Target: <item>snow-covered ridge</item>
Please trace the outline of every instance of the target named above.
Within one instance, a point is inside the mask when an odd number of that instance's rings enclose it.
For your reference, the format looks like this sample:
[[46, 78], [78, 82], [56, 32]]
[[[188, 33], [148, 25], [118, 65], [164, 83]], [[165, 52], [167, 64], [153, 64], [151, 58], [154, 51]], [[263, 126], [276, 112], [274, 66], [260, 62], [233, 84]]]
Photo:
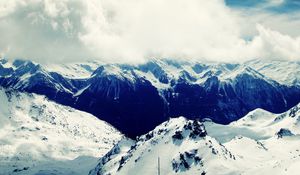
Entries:
[[210, 121], [201, 122], [188, 120], [182, 117], [170, 119], [169, 121], [163, 123], [150, 132], [138, 138], [136, 142], [126, 139], [119, 142], [110, 152], [100, 159], [97, 166], [90, 171], [90, 175], [96, 175], [97, 173], [101, 175], [113, 175], [142, 174], [149, 175], [161, 173], [162, 174], [182, 174], [221, 175], [244, 174], [248, 175], [253, 174], [272, 174], [276, 175], [287, 174], [298, 174], [300, 162], [300, 131], [299, 127], [300, 119], [300, 104], [281, 114], [275, 114], [259, 109], [253, 111], [241, 119], [228, 125], [222, 125], [216, 124]]
[[[29, 175], [39, 173], [45, 174], [50, 173], [65, 173], [78, 174], [87, 173], [89, 167], [94, 165], [96, 159], [109, 151], [115, 143], [119, 141], [123, 136], [109, 124], [87, 113], [79, 111], [69, 107], [63, 106], [47, 100], [46, 97], [33, 94], [20, 93], [13, 90], [8, 90], [0, 89], [0, 174], [24, 174]], [[83, 167], [73, 166], [77, 164]]]
[[[169, 84], [167, 80], [178, 80], [186, 75], [189, 76], [188, 80], [192, 83], [203, 83], [209, 76], [217, 76], [220, 80], [225, 81], [232, 79], [237, 76], [244, 73], [260, 75], [261, 77], [265, 77], [273, 80], [281, 84], [288, 85], [300, 85], [300, 62], [288, 61], [254, 60], [236, 64], [222, 63], [211, 62], [179, 61], [164, 59], [151, 59], [146, 63], [137, 65], [123, 64], [109, 64], [98, 61], [93, 61], [69, 63], [46, 63], [38, 64], [30, 61], [10, 60], [1, 59], [0, 64], [3, 68], [16, 70], [20, 66], [27, 64], [33, 64], [38, 65], [47, 72], [55, 72], [69, 79], [84, 79], [89, 78], [94, 75], [95, 71], [100, 67], [103, 67], [103, 71], [106, 75], [111, 74], [119, 76], [131, 77], [133, 76], [144, 77], [158, 87], [164, 87], [164, 84]], [[167, 79], [162, 81], [161, 76], [163, 76]]]

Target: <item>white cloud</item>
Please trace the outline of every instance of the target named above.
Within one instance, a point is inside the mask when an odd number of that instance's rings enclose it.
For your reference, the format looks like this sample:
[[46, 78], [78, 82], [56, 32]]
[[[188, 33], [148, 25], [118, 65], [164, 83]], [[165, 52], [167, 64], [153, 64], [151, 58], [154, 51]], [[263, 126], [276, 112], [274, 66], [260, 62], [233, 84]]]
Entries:
[[[70, 61], [88, 59], [101, 59], [105, 61], [120, 62], [135, 62], [142, 61], [150, 57], [169, 57], [187, 59], [201, 59], [225, 61], [237, 61], [255, 58], [280, 59], [298, 59], [299, 45], [298, 31], [284, 26], [291, 26], [298, 27], [299, 19], [292, 19], [288, 16], [280, 16], [262, 12], [255, 12], [251, 14], [231, 9], [221, 0], [109, 0], [10, 0], [0, 2], [0, 31], [2, 35], [0, 42], [0, 53], [4, 56], [12, 58], [19, 57], [32, 59], [36, 61]], [[277, 30], [290, 36], [273, 31], [269, 28]], [[256, 23], [262, 24], [256, 31]], [[249, 40], [246, 38], [254, 38]]]
[[269, 4], [275, 6], [281, 5], [286, 1], [284, 0], [268, 0]]
[[278, 59], [285, 60], [283, 59], [296, 60], [300, 60], [300, 39], [299, 37], [295, 38], [293, 38], [287, 35], [284, 35], [276, 31], [273, 31], [269, 29], [267, 29], [260, 25], [257, 26], [259, 33], [259, 35], [255, 37], [254, 41], [253, 42], [258, 44], [261, 51], [259, 54], [260, 57], [271, 59]]

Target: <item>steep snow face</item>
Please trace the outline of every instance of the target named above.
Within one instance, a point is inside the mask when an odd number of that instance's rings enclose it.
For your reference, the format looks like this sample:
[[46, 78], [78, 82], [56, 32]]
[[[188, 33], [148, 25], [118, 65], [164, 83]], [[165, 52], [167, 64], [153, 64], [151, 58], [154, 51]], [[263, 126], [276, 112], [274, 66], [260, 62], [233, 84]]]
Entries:
[[110, 152], [100, 159], [97, 166], [90, 171], [90, 175], [139, 174], [143, 174], [147, 175], [158, 174], [158, 170], [161, 174], [195, 174], [218, 175], [247, 174], [245, 175], [257, 174], [261, 175], [268, 174], [280, 175], [285, 174], [298, 174], [300, 162], [300, 131], [299, 127], [300, 115], [300, 104], [284, 113], [280, 114], [275, 114], [259, 109], [253, 111], [241, 119], [228, 125], [224, 125], [216, 124], [210, 121], [201, 122], [188, 120], [182, 117], [170, 119], [157, 127], [149, 133], [138, 138], [136, 142], [124, 139], [116, 145]]
[[96, 157], [102, 156], [108, 152], [116, 142], [117, 142], [123, 137], [118, 131], [108, 124], [87, 113], [79, 111], [69, 107], [64, 106], [48, 101], [46, 97], [37, 95], [21, 93], [10, 90], [0, 89], [0, 174], [24, 174], [28, 175], [33, 174], [87, 174], [88, 170], [96, 163]]

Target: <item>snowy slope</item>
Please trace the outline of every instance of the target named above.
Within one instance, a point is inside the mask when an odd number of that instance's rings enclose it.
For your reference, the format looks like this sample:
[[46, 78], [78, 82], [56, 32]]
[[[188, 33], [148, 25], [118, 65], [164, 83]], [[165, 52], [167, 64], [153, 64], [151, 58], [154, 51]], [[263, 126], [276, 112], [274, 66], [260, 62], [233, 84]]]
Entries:
[[[285, 113], [275, 115], [271, 115], [268, 113], [262, 114], [260, 110], [251, 113], [241, 120], [233, 123], [228, 127], [241, 130], [243, 132], [244, 128], [251, 130], [255, 135], [251, 137], [251, 135], [247, 138], [246, 136], [238, 137], [224, 144], [229, 150], [234, 151], [237, 156], [241, 158], [243, 163], [248, 165], [252, 168], [247, 169], [244, 174], [271, 174], [278, 175], [285, 174], [294, 175], [299, 174], [300, 156], [300, 134], [299, 124], [300, 120], [300, 104]], [[256, 139], [260, 134], [265, 139]], [[258, 146], [254, 144], [258, 142]]]
[[286, 112], [281, 114], [273, 114], [261, 109], [254, 110], [241, 119], [228, 125], [219, 125], [207, 120], [203, 123], [195, 121], [189, 121], [182, 117], [170, 119], [169, 121], [163, 123], [147, 134], [138, 138], [137, 142], [125, 139], [120, 142], [107, 154], [99, 160], [98, 165], [89, 173], [92, 175], [98, 174], [102, 175], [112, 174], [122, 175], [137, 174], [143, 174], [147, 175], [158, 174], [158, 168], [161, 174], [199, 174], [216, 175], [255, 174], [272, 174], [276, 175], [287, 174], [291, 175], [298, 174], [300, 162], [300, 131], [299, 127], [300, 119], [300, 104]]
[[63, 76], [67, 78], [74, 79], [80, 79], [89, 78], [92, 74], [99, 66], [105, 64], [99, 61], [86, 61], [88, 62], [83, 62], [67, 63], [61, 64], [49, 63], [45, 63], [41, 65], [49, 72], [54, 72], [58, 73]]
[[211, 122], [204, 122], [207, 130], [211, 136], [216, 138], [222, 142], [226, 142], [230, 140], [234, 137], [240, 134], [247, 137], [258, 140], [265, 140], [274, 137], [274, 135], [282, 129], [289, 129], [292, 133], [296, 134], [300, 134], [300, 104], [285, 112], [281, 114], [274, 114], [267, 111], [261, 109], [257, 109], [248, 113], [246, 116], [235, 122], [233, 122], [228, 125], [222, 125]]
[[295, 85], [300, 86], [300, 62], [294, 61], [281, 61], [261, 60], [251, 60], [253, 61], [246, 62], [247, 65], [255, 69], [261, 73], [275, 80], [280, 83], [288, 85]]
[[0, 89], [0, 175], [15, 174], [55, 174], [87, 174], [88, 170], [95, 165], [97, 158], [102, 156], [110, 150], [114, 144], [123, 137], [118, 131], [108, 124], [87, 113], [83, 112], [48, 101], [44, 96], [35, 95], [16, 92], [12, 90], [8, 90]]
[[260, 175], [269, 174], [279, 175], [286, 174], [293, 175], [298, 174], [300, 162], [300, 134], [299, 126], [300, 122], [300, 104], [299, 104], [283, 114], [275, 114], [259, 109], [253, 111], [241, 119], [226, 126], [217, 124], [210, 122], [205, 122], [205, 124], [208, 134], [218, 140], [230, 151], [235, 155], [240, 162], [240, 169], [244, 169], [242, 174], [262, 174]]

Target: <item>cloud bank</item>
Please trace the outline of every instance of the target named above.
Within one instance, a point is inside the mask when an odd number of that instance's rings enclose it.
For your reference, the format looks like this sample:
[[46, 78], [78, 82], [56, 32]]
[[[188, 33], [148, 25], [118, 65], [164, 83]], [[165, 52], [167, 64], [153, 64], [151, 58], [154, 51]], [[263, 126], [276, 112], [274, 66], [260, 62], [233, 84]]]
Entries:
[[[0, 53], [2, 57], [13, 58], [25, 58], [41, 62], [57, 61], [56, 62], [91, 60], [96, 59], [109, 62], [141, 62], [149, 58], [165, 58], [222, 61], [242, 61], [256, 58], [269, 59], [299, 60], [300, 50], [300, 40], [298, 31], [300, 15], [293, 13], [293, 18], [288, 14], [276, 14], [261, 10], [255, 10], [236, 9], [228, 7], [223, 0], [108, 0], [11, 0], [7, 1], [0, 1]], [[284, 1], [272, 0], [269, 5], [279, 5]]]

